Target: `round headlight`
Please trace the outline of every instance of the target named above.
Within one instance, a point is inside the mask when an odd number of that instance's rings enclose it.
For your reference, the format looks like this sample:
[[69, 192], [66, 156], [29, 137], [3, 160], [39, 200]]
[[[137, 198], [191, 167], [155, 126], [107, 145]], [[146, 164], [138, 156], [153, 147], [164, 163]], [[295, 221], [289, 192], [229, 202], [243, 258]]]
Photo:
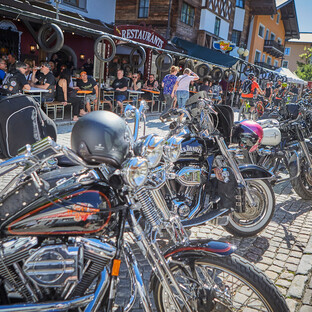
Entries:
[[130, 185], [132, 187], [138, 187], [142, 186], [145, 182], [148, 175], [148, 167], [146, 159], [139, 157], [133, 157], [122, 164], [121, 174], [126, 184]]
[[178, 138], [174, 136], [170, 138], [169, 138], [166, 143], [164, 147], [164, 155], [167, 160], [171, 162], [173, 162], [177, 161], [180, 155], [181, 149], [181, 143], [183, 139], [184, 138]]

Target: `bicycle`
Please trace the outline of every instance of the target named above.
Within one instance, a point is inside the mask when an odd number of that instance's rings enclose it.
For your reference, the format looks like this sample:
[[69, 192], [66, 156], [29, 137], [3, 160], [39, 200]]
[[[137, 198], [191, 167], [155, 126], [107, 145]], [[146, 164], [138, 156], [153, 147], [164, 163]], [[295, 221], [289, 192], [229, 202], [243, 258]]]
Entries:
[[[263, 97], [262, 99], [259, 95], [256, 99], [250, 98], [241, 98], [242, 100], [242, 104], [239, 111], [238, 121], [245, 119], [249, 119], [256, 120], [262, 116], [264, 112]], [[252, 106], [250, 104], [250, 100], [254, 100], [255, 102], [255, 108], [254, 112], [251, 112], [250, 110]]]

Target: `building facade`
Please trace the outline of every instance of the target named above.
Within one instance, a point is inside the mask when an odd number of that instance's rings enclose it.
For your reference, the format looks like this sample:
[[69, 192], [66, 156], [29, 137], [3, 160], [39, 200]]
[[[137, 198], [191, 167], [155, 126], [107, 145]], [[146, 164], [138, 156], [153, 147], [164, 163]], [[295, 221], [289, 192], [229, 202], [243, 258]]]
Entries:
[[289, 68], [293, 73], [297, 68], [297, 62], [303, 62], [303, 61], [300, 57], [300, 55], [306, 52], [305, 49], [310, 48], [312, 47], [312, 33], [311, 33], [305, 32], [307, 33], [300, 33], [300, 38], [298, 39], [292, 39], [286, 42], [284, 57], [283, 64], [282, 62], [282, 67]]

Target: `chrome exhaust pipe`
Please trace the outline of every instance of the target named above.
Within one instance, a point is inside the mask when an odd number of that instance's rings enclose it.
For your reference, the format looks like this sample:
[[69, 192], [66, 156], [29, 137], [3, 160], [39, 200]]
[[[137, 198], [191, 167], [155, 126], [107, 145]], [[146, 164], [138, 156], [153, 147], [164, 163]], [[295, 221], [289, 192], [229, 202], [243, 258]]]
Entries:
[[0, 306], [0, 311], [3, 312], [31, 312], [54, 311], [67, 311], [70, 309], [79, 308], [77, 307], [85, 306], [89, 303], [94, 299], [94, 294], [90, 295], [75, 299], [61, 302], [41, 303], [35, 304], [19, 304]]

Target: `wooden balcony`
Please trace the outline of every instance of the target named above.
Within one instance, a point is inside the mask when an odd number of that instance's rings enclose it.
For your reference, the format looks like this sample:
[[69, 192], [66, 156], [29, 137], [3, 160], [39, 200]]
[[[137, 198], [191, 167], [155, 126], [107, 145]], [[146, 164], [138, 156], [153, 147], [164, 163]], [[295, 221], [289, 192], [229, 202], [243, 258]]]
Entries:
[[275, 69], [279, 68], [272, 65], [268, 64], [265, 62], [254, 62], [254, 64], [262, 67], [268, 69], [273, 70], [277, 70]]
[[250, 0], [250, 6], [251, 14], [254, 15], [269, 15], [276, 14], [277, 11], [276, 8], [275, 0], [260, 0], [262, 1], [256, 0]]
[[264, 45], [263, 51], [277, 58], [282, 57], [284, 54], [284, 47], [280, 44], [273, 40], [265, 40]]

